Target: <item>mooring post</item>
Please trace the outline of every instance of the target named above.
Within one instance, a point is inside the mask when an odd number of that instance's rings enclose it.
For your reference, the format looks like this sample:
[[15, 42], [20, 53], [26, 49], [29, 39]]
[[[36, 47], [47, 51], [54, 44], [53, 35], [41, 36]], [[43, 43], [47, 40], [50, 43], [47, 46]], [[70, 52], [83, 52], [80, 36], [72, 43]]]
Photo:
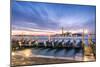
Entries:
[[84, 29], [83, 27], [82, 38], [82, 46], [83, 52], [82, 50], [83, 54], [83, 59], [84, 61], [85, 51], [84, 40]]

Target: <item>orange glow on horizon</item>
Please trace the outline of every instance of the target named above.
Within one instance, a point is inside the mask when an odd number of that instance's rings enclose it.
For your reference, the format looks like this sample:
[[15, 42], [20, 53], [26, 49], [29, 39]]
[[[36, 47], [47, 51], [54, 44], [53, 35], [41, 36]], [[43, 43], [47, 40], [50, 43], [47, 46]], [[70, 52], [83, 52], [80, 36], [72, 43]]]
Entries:
[[[48, 35], [46, 36], [51, 35], [58, 34], [62, 34], [61, 31], [62, 30], [50, 31], [49, 30], [45, 32], [37, 31], [38, 32], [34, 31], [30, 31], [20, 30], [13, 30], [12, 33], [12, 35]], [[80, 30], [75, 30], [65, 31], [64, 29], [64, 34], [65, 32], [78, 33], [82, 33], [83, 31], [83, 29], [78, 29]], [[90, 32], [86, 29], [84, 29], [84, 33], [87, 34]]]
[[38, 32], [26, 31], [14, 30], [13, 32], [12, 30], [12, 35], [52, 35], [56, 33], [44, 32]]

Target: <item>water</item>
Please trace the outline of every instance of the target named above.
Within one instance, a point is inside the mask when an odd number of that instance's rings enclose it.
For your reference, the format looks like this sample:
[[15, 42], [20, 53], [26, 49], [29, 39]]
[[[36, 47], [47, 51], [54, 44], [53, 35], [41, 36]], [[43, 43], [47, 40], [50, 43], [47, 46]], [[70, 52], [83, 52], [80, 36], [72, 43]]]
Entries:
[[[75, 49], [58, 49], [44, 48], [46, 49], [42, 48], [33, 48], [31, 49], [27, 49], [18, 51], [12, 52], [12, 63], [11, 64], [15, 66], [15, 65], [19, 65], [17, 66], [22, 65], [29, 65], [33, 64], [31, 65], [37, 64], [41, 64], [42, 62], [42, 64], [46, 63], [44, 64], [49, 63], [53, 63], [51, 62], [56, 63], [57, 63], [57, 60], [53, 60], [53, 59], [59, 59], [59, 60], [62, 64], [63, 61], [61, 60], [66, 60], [66, 62], [74, 62], [79, 61], [77, 62], [84, 61], [95, 61], [95, 58], [92, 56], [88, 56], [90, 57], [83, 56], [83, 51], [81, 50], [80, 49], [77, 53]], [[41, 60], [39, 58], [38, 57], [44, 58]], [[46, 61], [49, 60], [52, 59], [52, 60], [53, 61]], [[35, 59], [36, 60], [31, 60], [31, 59]]]
[[[46, 49], [40, 48], [33, 48], [31, 49], [27, 49], [19, 51], [15, 51], [15, 54], [18, 55], [26, 57], [26, 56], [29, 57], [33, 57], [31, 56], [35, 57], [33, 56], [40, 57], [46, 57], [44, 58], [48, 57], [51, 58], [49, 57], [61, 58], [65, 58], [66, 59], [71, 58], [72, 59], [76, 56], [80, 57], [81, 59], [77, 59], [80, 60], [82, 59], [83, 56], [83, 54], [82, 50], [80, 50], [76, 53], [75, 54], [76, 50], [74, 49], [59, 49], [45, 48]], [[75, 59], [74, 58], [74, 60], [75, 60]]]
[[[30, 40], [28, 39], [39, 40], [44, 41], [49, 39], [49, 37], [47, 36], [34, 36], [30, 35], [26, 35], [24, 36], [12, 36], [12, 39], [17, 39], [18, 40], [23, 39], [21, 38], [27, 39]], [[51, 40], [56, 40], [69, 39], [82, 39], [82, 37], [81, 36], [77, 37], [65, 37], [57, 36], [59, 37], [54, 36], [56, 37], [51, 37]], [[96, 39], [96, 35], [92, 35], [92, 39], [96, 40], [94, 39]], [[84, 38], [85, 40], [89, 38], [88, 37], [87, 34]]]
[[[83, 50], [81, 49], [77, 49], [79, 50], [72, 48], [74, 49], [63, 48], [57, 49], [59, 48], [30, 48], [32, 49], [27, 49], [13, 52], [17, 55], [19, 55], [25, 57], [30, 57], [34, 56], [39, 57], [43, 57], [47, 58], [45, 57], [54, 58], [58, 58], [67, 59], [78, 60], [82, 61], [83, 59]], [[81, 39], [82, 41], [82, 37], [51, 37], [51, 40], [55, 40], [53, 41], [59, 40], [59, 42], [63, 40], [65, 41], [63, 42], [67, 42], [69, 39], [72, 43], [74, 38], [76, 41], [76, 45]], [[36, 36], [38, 37], [34, 36], [24, 36], [24, 39], [30, 40], [30, 39], [42, 41], [47, 41], [48, 40], [48, 36]], [[87, 47], [88, 45], [88, 36], [85, 36], [84, 38], [84, 42]], [[11, 38], [18, 40], [22, 38], [22, 36], [14, 36]], [[96, 35], [92, 36], [92, 41], [96, 42], [96, 40], [95, 36]], [[75, 59], [75, 57], [81, 58], [79, 59]]]

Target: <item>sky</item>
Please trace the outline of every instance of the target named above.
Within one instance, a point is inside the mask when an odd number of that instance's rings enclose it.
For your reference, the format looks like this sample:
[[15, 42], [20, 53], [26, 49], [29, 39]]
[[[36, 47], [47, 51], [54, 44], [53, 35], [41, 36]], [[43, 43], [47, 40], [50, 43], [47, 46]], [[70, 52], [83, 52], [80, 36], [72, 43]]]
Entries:
[[91, 32], [95, 32], [96, 16], [95, 17], [96, 7], [94, 6], [79, 5], [65, 4], [57, 4], [51, 3], [53, 4], [49, 3], [35, 2], [27, 2], [23, 1], [25, 2], [14, 1], [12, 4], [12, 12], [11, 16], [12, 30], [13, 34], [18, 34], [24, 32], [24, 33], [27, 32], [27, 34], [34, 34], [32, 33], [39, 34], [49, 34], [58, 33], [60, 32], [62, 27], [64, 28], [64, 31], [79, 32], [81, 32], [84, 27], [87, 31]]

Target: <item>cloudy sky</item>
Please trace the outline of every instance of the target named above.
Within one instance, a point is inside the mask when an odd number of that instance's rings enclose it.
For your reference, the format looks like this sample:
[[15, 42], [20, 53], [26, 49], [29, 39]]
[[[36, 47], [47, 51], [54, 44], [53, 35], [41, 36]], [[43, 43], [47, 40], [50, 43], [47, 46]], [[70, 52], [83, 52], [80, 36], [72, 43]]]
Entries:
[[95, 16], [96, 18], [95, 14], [96, 10], [95, 12], [96, 7], [94, 6], [85, 6], [79, 5], [63, 4], [53, 4], [47, 3], [31, 2], [20, 2], [16, 1], [18, 2], [13, 2], [12, 5], [12, 15], [11, 19], [12, 27], [12, 31], [16, 32], [21, 31], [36, 32], [34, 33], [39, 32], [37, 33], [46, 32], [44, 33], [48, 32], [50, 33], [59, 31], [63, 27], [65, 31], [69, 31], [71, 30], [76, 31], [84, 28], [88, 30], [90, 32], [94, 32], [95, 30], [95, 25], [96, 21]]

